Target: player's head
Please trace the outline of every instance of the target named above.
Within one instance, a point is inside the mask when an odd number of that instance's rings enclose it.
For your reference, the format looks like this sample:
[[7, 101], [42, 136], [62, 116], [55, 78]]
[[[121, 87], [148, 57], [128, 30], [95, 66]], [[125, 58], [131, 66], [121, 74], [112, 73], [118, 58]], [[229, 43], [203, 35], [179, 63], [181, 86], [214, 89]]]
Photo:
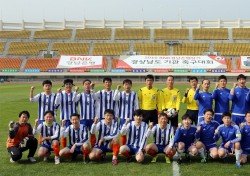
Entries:
[[148, 74], [147, 76], [146, 74], [145, 80], [147, 87], [150, 87], [151, 88], [153, 84], [154, 80], [154, 76], [152, 74]]
[[90, 91], [90, 87], [91, 81], [89, 79], [85, 79], [84, 81], [83, 79], [83, 87], [85, 91], [89, 92]]
[[51, 80], [44, 80], [42, 84], [43, 86], [44, 91], [46, 92], [51, 91], [52, 85], [52, 84]]
[[112, 79], [110, 77], [107, 77], [103, 78], [103, 83], [105, 90], [110, 90], [112, 85]]
[[210, 81], [208, 79], [204, 79], [203, 81], [202, 79], [202, 87], [204, 91], [208, 91], [208, 90], [210, 86]]
[[43, 87], [46, 83], [47, 84], [51, 86], [52, 86], [52, 81], [50, 80], [44, 80], [42, 83]]
[[245, 118], [245, 119], [248, 124], [250, 123], [250, 111], [248, 111], [247, 113], [246, 111]]
[[222, 120], [225, 125], [228, 126], [231, 124], [231, 113], [228, 112], [224, 112], [222, 115]]
[[227, 83], [227, 77], [224, 75], [220, 75], [218, 79], [219, 84], [220, 88], [225, 88]]
[[241, 87], [245, 87], [246, 82], [246, 78], [248, 77], [244, 76], [246, 75], [240, 74], [237, 76], [238, 85]]
[[130, 91], [132, 86], [132, 80], [128, 79], [125, 79], [123, 82], [123, 87], [125, 91]]
[[167, 87], [171, 87], [172, 89], [174, 82], [174, 76], [170, 75], [168, 75], [166, 81]]
[[49, 110], [44, 113], [44, 117], [46, 124], [52, 124], [52, 123], [54, 120], [54, 112], [50, 110]]
[[212, 120], [214, 113], [215, 112], [211, 109], [206, 109], [204, 112], [204, 118], [206, 122], [210, 122]]
[[189, 82], [191, 86], [191, 87], [196, 88], [198, 83], [198, 78], [196, 76], [192, 76], [190, 77], [189, 78]]
[[114, 111], [111, 109], [106, 109], [104, 112], [104, 119], [106, 123], [111, 124], [114, 117]]
[[189, 114], [184, 114], [182, 117], [182, 122], [184, 126], [185, 127], [189, 127], [192, 123], [192, 121]]
[[80, 125], [80, 115], [76, 113], [72, 113], [74, 114], [71, 114], [70, 119], [70, 121], [74, 128], [78, 128]]
[[138, 109], [134, 111], [134, 121], [137, 123], [141, 123], [141, 122], [143, 118], [143, 111], [140, 109]]
[[65, 79], [63, 83], [63, 87], [65, 87], [65, 90], [70, 90], [71, 92], [72, 87], [76, 85], [73, 84], [73, 80], [71, 79]]
[[19, 123], [22, 124], [26, 124], [27, 123], [30, 116], [30, 113], [28, 111], [24, 110], [25, 111], [21, 111], [19, 114]]
[[163, 112], [161, 112], [158, 116], [158, 124], [159, 124], [161, 128], [165, 128], [167, 124], [168, 120], [167, 114]]

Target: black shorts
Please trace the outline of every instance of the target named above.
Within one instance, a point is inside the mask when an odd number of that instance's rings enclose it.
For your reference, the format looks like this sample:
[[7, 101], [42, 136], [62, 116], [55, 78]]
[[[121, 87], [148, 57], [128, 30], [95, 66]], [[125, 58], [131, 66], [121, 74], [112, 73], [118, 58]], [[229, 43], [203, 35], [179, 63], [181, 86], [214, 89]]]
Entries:
[[158, 123], [158, 117], [157, 110], [142, 110], [143, 112], [143, 121], [147, 123], [149, 122], [149, 121], [154, 123], [154, 125]]
[[198, 110], [191, 110], [187, 109], [186, 114], [190, 114], [189, 115], [191, 119], [193, 124], [194, 123], [196, 125], [197, 125], [198, 119]]
[[168, 119], [168, 123], [172, 125], [170, 126], [177, 127], [178, 127], [178, 113], [177, 116], [176, 116], [169, 118]]

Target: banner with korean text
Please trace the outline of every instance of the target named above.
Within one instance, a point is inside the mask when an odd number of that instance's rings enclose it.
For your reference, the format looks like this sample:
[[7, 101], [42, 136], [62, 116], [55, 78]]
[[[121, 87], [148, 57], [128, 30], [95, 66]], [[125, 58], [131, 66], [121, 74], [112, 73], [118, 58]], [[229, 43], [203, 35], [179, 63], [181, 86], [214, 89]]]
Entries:
[[216, 69], [214, 68], [226, 69], [226, 64], [225, 57], [223, 56], [189, 56], [175, 55], [167, 56], [139, 55], [134, 55], [132, 56], [121, 56], [117, 65], [116, 68], [138, 68], [159, 69], [167, 69], [165, 68], [174, 69]]
[[103, 57], [101, 56], [68, 56], [62, 55], [59, 60], [57, 67], [58, 68], [103, 68]]

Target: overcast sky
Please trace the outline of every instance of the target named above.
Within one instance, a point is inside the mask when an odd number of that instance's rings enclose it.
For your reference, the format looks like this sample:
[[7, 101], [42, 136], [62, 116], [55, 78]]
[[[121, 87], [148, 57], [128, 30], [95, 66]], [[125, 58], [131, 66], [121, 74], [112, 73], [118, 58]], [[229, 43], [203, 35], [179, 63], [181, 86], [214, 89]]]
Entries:
[[216, 20], [220, 19], [225, 20], [236, 20], [240, 19], [245, 20], [250, 20], [250, 15], [249, 10], [250, 4], [250, 0], [0, 0], [0, 17], [5, 22], [18, 22], [22, 20], [33, 22], [39, 22], [44, 19], [47, 21], [63, 21], [63, 19], [69, 20], [80, 21], [84, 19], [95, 20], [107, 19], [110, 20], [123, 20], [121, 19], [130, 20], [171, 20], [169, 21], [181, 19], [186, 21], [195, 20]]

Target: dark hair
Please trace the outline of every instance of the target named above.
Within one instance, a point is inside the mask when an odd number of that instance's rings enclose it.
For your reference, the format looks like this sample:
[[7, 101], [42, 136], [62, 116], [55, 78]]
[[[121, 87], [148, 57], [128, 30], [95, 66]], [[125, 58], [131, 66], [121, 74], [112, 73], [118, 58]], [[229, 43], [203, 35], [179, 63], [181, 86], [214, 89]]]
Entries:
[[189, 118], [191, 120], [192, 120], [189, 114], [185, 113], [187, 114], [185, 114], [182, 116], [182, 120], [185, 120]]
[[218, 81], [222, 80], [220, 79], [225, 79], [227, 82], [227, 77], [225, 75], [221, 75], [220, 77], [219, 75]]
[[22, 114], [28, 115], [27, 116], [29, 120], [30, 114], [28, 111], [24, 110], [25, 111], [21, 111], [19, 114], [19, 118], [20, 118]]
[[168, 74], [167, 79], [170, 77], [172, 77], [174, 81], [174, 76], [173, 75], [169, 75]]
[[71, 79], [65, 79], [63, 83], [64, 85], [68, 83], [73, 84], [71, 85], [75, 85], [73, 83], [73, 80]]
[[134, 111], [134, 116], [143, 116], [143, 111], [140, 109], [138, 109]]
[[44, 86], [46, 84], [48, 84], [52, 86], [52, 84], [51, 80], [44, 80], [42, 84]]
[[247, 111], [245, 114], [245, 116], [248, 114], [250, 114], [250, 111]]
[[229, 116], [231, 119], [231, 113], [229, 112], [225, 112], [222, 114], [222, 118], [226, 116]]
[[103, 83], [106, 81], [108, 81], [112, 83], [112, 79], [109, 77], [104, 77], [103, 79]]
[[88, 82], [92, 83], [91, 82], [89, 79], [85, 79], [84, 81], [83, 79], [83, 84], [88, 81]]
[[77, 113], [73, 113], [72, 115], [71, 113], [70, 120], [73, 116], [77, 116], [78, 118], [79, 119], [80, 119], [80, 115]]
[[195, 76], [191, 76], [193, 77], [189, 77], [189, 83], [192, 79], [193, 81], [195, 79], [198, 83], [198, 78]]
[[132, 85], [132, 81], [130, 79], [126, 79], [123, 81], [123, 86], [126, 82], [127, 83]]
[[207, 109], [204, 111], [204, 115], [206, 112], [211, 112], [212, 114], [213, 115], [214, 115], [214, 111], [211, 109]]
[[202, 81], [202, 85], [205, 80], [206, 80], [210, 83], [211, 82], [207, 79], [203, 79]]
[[162, 117], [166, 117], [168, 120], [167, 114], [163, 112], [161, 112], [160, 114], [159, 112], [158, 118], [164, 116]]
[[154, 76], [152, 74], [148, 74], [147, 76], [146, 74], [145, 80], [146, 82], [146, 79], [150, 79], [154, 81]]
[[54, 118], [54, 111], [49, 110], [45, 112], [44, 115], [44, 116], [48, 114], [49, 112]]
[[111, 109], [107, 109], [104, 111], [104, 115], [107, 114], [112, 114], [114, 117], [114, 111]]
[[241, 74], [240, 73], [237, 77], [237, 81], [242, 78], [243, 79], [245, 79], [245, 81], [247, 77], [245, 75]]

